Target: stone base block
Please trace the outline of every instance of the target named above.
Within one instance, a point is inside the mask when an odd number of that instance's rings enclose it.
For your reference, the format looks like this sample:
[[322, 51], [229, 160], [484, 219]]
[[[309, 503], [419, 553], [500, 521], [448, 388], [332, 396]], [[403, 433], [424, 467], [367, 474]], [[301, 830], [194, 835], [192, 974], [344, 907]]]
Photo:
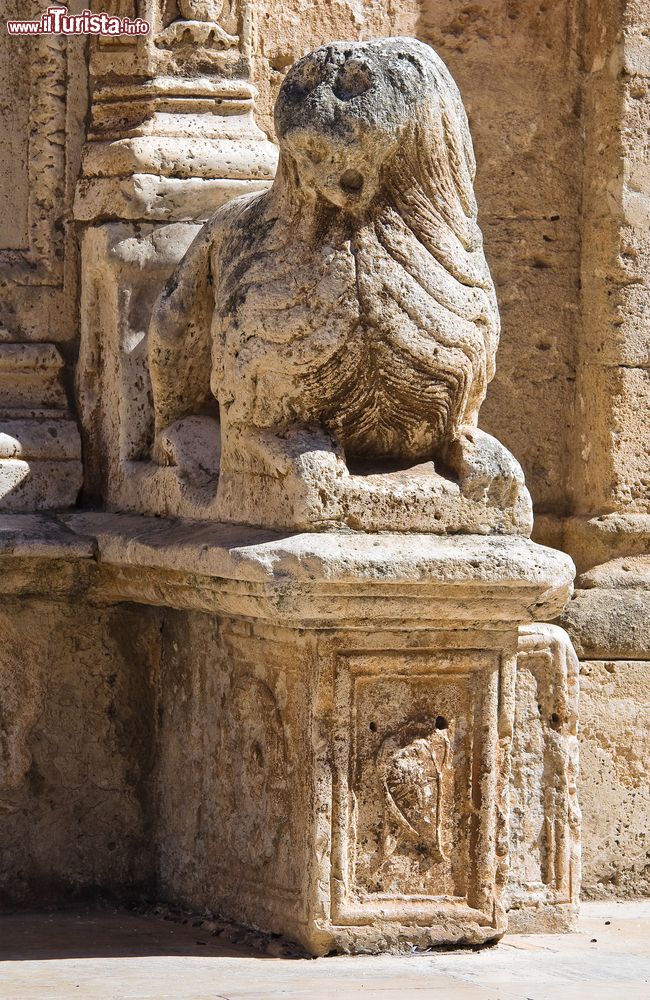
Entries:
[[[161, 880], [166, 896], [212, 908], [234, 920], [292, 937], [313, 953], [399, 950], [454, 943], [482, 943], [500, 937], [507, 927], [503, 896], [507, 876], [509, 746], [512, 728], [515, 652], [513, 637], [503, 633], [345, 632], [320, 634], [219, 619], [219, 653], [210, 655], [209, 693], [202, 693], [204, 675], [190, 667], [194, 688], [170, 689], [162, 730], [161, 787], [177, 787], [177, 797], [165, 798], [160, 833]], [[187, 733], [190, 726], [216, 769], [190, 803], [174, 775], [186, 773], [191, 761], [173, 733]], [[206, 843], [199, 859], [190, 860], [195, 842]], [[176, 655], [172, 656], [169, 677], [178, 680]], [[208, 712], [215, 729], [201, 724]], [[193, 633], [183, 640], [196, 649]], [[173, 641], [180, 655], [180, 634]]]
[[[189, 532], [143, 518], [124, 518], [122, 530], [97, 533], [100, 556], [112, 565], [104, 591], [143, 601], [202, 610], [167, 617], [161, 666], [157, 787], [164, 789], [157, 826], [160, 887], [164, 897], [295, 939], [313, 954], [397, 950], [497, 940], [507, 928], [510, 754], [514, 720], [519, 623], [535, 608], [544, 615], [565, 598], [571, 574], [565, 558], [520, 539], [371, 536], [338, 533], [280, 538], [221, 525], [221, 544], [215, 544], [215, 526], [194, 525]], [[538, 797], [536, 819], [559, 836], [546, 850], [556, 868], [533, 901], [530, 877], [518, 901], [531, 927], [540, 895], [547, 908], [566, 899], [567, 838], [561, 801], [546, 802], [545, 781], [555, 782], [555, 768], [566, 768], [564, 735], [554, 755], [551, 738], [537, 746], [530, 801]], [[547, 736], [546, 716], [559, 732], [575, 722], [560, 694], [568, 688], [559, 653], [538, 653], [550, 670], [541, 726]], [[212, 577], [183, 577], [188, 566]]]
[[[315, 632], [192, 615], [167, 618], [161, 689], [166, 709], [161, 716], [159, 787], [166, 789], [159, 825], [161, 885], [166, 898], [217, 911], [236, 921], [295, 938], [313, 953], [405, 950], [496, 940], [504, 933], [558, 932], [575, 928], [580, 880], [580, 815], [577, 803], [577, 661], [564, 632], [549, 625], [523, 628], [520, 636], [487, 630], [438, 631], [433, 629]], [[195, 756], [199, 745], [215, 769], [204, 772]], [[178, 775], [197, 775], [179, 784]]]
[[[520, 628], [534, 616], [556, 616], [570, 592], [573, 568], [569, 558], [520, 538], [371, 535], [340, 533], [283, 536], [267, 531], [130, 516], [73, 513], [59, 519], [6, 517], [0, 527], [1, 591], [26, 596], [53, 592], [92, 607], [130, 604], [129, 621], [138, 622], [138, 604], [156, 640], [144, 648], [119, 638], [130, 671], [143, 685], [137, 714], [114, 702], [84, 711], [109, 713], [110, 732], [130, 733], [142, 759], [126, 763], [124, 776], [140, 774], [137, 791], [152, 869], [151, 895], [195, 910], [208, 908], [234, 920], [295, 939], [313, 954], [423, 949], [438, 945], [479, 944], [500, 938], [510, 923], [521, 930], [564, 926], [577, 900], [579, 817], [575, 803], [575, 664], [564, 633], [544, 626]], [[21, 732], [21, 761], [38, 741], [38, 760], [53, 754], [63, 737], [53, 720], [47, 733], [31, 721]], [[112, 651], [105, 664], [109, 695], [126, 667]], [[32, 872], [29, 885], [53, 880], [56, 871]], [[87, 755], [81, 743], [77, 763], [83, 772]], [[82, 792], [71, 782], [71, 799], [83, 800]], [[108, 644], [97, 643], [97, 656], [107, 656]], [[86, 641], [85, 623], [79, 620], [79, 642]], [[27, 805], [50, 793], [36, 790]], [[21, 677], [13, 658], [6, 669]]]

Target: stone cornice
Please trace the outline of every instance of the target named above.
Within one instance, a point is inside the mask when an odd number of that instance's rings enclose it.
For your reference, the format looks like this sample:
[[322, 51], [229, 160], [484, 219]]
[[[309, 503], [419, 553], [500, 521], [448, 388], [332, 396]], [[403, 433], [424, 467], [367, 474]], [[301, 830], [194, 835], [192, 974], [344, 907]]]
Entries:
[[6, 594], [50, 593], [49, 573], [56, 568], [59, 589], [74, 591], [83, 583], [91, 600], [100, 604], [126, 601], [253, 618], [296, 628], [365, 627], [370, 615], [378, 627], [405, 629], [430, 628], [434, 619], [451, 627], [496, 629], [557, 616], [571, 594], [574, 569], [569, 557], [521, 538], [490, 536], [376, 535], [339, 532], [287, 535], [251, 528], [202, 522], [172, 521], [144, 516], [78, 512], [60, 517], [8, 516], [0, 519], [1, 590]]

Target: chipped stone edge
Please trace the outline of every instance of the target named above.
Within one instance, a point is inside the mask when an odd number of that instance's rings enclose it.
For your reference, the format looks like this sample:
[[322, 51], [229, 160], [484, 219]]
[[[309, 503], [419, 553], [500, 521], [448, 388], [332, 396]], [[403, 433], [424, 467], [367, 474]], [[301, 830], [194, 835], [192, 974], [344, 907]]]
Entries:
[[[392, 623], [401, 628], [426, 627], [435, 617], [465, 627], [480, 621], [486, 628], [548, 619], [559, 614], [572, 593], [574, 566], [567, 555], [512, 536], [480, 536], [370, 535], [340, 532], [284, 535], [268, 531], [201, 522], [170, 521], [153, 517], [85, 512], [58, 515], [6, 515], [0, 518], [0, 558], [5, 565], [2, 592], [11, 592], [11, 559], [33, 567], [36, 560], [87, 564], [89, 599], [96, 603], [133, 602], [225, 613], [311, 627], [367, 621], [371, 606], [380, 623]], [[32, 572], [32, 586], [48, 590], [47, 573]]]

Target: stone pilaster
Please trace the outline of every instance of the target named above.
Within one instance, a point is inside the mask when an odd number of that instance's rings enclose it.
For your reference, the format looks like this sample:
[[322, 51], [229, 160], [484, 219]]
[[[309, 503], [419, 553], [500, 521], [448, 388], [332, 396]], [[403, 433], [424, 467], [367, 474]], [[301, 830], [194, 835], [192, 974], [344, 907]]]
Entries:
[[99, 38], [93, 45], [90, 66], [92, 93], [90, 122], [74, 207], [81, 241], [81, 344], [77, 378], [79, 405], [86, 448], [86, 490], [91, 496], [122, 507], [137, 506], [137, 499], [123, 495], [132, 476], [125, 472], [124, 462], [148, 456], [151, 434], [148, 374], [141, 351], [153, 300], [201, 226], [220, 204], [239, 194], [267, 185], [274, 174], [276, 152], [254, 121], [255, 89], [250, 77], [254, 27], [253, 5], [237, 1], [194, 5], [187, 0], [178, 7], [155, 0], [121, 4], [115, 13], [146, 18], [152, 29], [146, 37]]
[[646, 418], [650, 401], [650, 340], [647, 317], [650, 306], [650, 238], [650, 164], [646, 137], [650, 120], [650, 43], [647, 37], [647, 4], [634, 0], [616, 3], [587, 3], [586, 10], [584, 58], [586, 73], [584, 92], [586, 153], [583, 195], [582, 286], [582, 335], [579, 347], [577, 378], [577, 429], [573, 473], [574, 512], [579, 515], [618, 513], [647, 514], [650, 510], [650, 429]]
[[650, 165], [647, 138], [650, 121], [650, 41], [647, 36], [648, 4], [642, 0], [619, 0], [605, 4], [590, 0], [583, 5], [583, 32], [585, 153], [581, 277], [582, 335], [578, 346], [574, 445], [570, 481], [573, 493], [573, 513], [552, 537], [540, 523], [539, 539], [554, 540], [572, 555], [578, 568], [577, 592], [562, 618], [581, 659], [581, 745], [585, 856], [584, 889], [589, 896], [633, 896], [647, 892], [647, 830], [650, 819], [650, 803], [643, 775], [648, 755], [646, 694], [650, 676], [650, 426], [650, 337], [647, 318], [650, 310]]

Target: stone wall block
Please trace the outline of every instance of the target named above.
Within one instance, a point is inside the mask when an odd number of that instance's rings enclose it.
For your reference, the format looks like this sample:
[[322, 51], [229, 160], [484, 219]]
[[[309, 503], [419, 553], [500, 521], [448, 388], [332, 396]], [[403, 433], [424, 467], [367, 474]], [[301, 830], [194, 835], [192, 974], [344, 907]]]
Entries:
[[637, 898], [650, 896], [650, 846], [648, 840], [650, 825], [650, 796], [647, 778], [647, 762], [650, 756], [650, 703], [648, 697], [650, 682], [650, 659], [588, 659], [581, 663], [580, 688], [580, 750], [583, 779], [580, 785], [580, 797], [583, 820], [583, 893], [586, 898], [596, 899]]

